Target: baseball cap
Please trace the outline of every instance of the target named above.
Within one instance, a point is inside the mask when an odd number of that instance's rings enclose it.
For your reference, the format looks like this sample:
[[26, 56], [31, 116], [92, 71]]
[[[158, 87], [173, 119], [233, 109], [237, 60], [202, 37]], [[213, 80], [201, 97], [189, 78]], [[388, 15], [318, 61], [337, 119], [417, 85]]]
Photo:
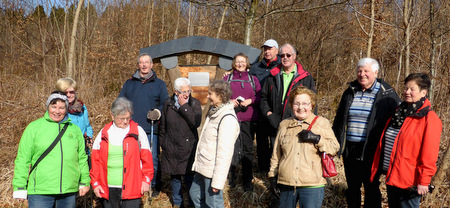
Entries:
[[278, 43], [273, 39], [268, 39], [261, 47], [267, 46], [270, 47], [274, 47], [278, 49]]

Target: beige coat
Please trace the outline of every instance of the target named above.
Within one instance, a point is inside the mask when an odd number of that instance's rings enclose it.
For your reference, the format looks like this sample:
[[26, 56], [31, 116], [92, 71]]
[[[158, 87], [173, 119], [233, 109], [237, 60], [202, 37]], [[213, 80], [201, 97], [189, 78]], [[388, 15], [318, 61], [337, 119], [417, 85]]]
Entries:
[[320, 116], [313, 125], [311, 131], [316, 134], [320, 134], [321, 138], [318, 144], [306, 143], [304, 142], [300, 143], [297, 134], [301, 131], [307, 129], [316, 115], [312, 114], [302, 123], [295, 119], [291, 118], [283, 120], [280, 124], [277, 136], [275, 142], [270, 165], [269, 178], [278, 175], [278, 183], [280, 184], [299, 187], [300, 186], [317, 186], [326, 184], [326, 180], [322, 175], [321, 152], [325, 152], [328, 154], [335, 155], [339, 149], [339, 144], [332, 130], [330, 122], [326, 119]]
[[[239, 124], [236, 118], [233, 103], [228, 103], [211, 116], [206, 118], [200, 137], [195, 154], [195, 160], [192, 167], [192, 170], [208, 178], [212, 178], [211, 187], [222, 190], [224, 187], [234, 151], [234, 145], [240, 131]], [[220, 127], [218, 125], [221, 120]]]

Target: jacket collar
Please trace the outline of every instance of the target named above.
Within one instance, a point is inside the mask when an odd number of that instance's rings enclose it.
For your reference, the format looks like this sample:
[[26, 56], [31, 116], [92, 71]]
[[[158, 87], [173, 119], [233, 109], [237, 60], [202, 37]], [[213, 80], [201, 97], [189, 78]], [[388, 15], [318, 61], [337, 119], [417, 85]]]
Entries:
[[144, 80], [143, 79], [140, 75], [139, 70], [140, 69], [136, 70], [134, 74], [133, 74], [131, 79], [139, 80], [140, 81], [144, 83], [148, 83], [148, 82], [152, 81], [157, 78], [156, 74], [153, 70], [153, 69], [151, 70], [152, 74], [148, 79]]
[[271, 68], [280, 64], [281, 62], [281, 58], [278, 54], [277, 57], [274, 61], [266, 60], [264, 57], [261, 61], [261, 62], [265, 67], [270, 68]]
[[[381, 86], [380, 87], [380, 91], [384, 91], [390, 88], [391, 88], [389, 84], [382, 79], [377, 78], [376, 81], [377, 82], [379, 82]], [[348, 83], [348, 85], [353, 89], [351, 90], [356, 91], [357, 89], [361, 89], [361, 87], [358, 81], [356, 80], [353, 81]]]
[[311, 110], [311, 114], [305, 119], [306, 120], [300, 121], [296, 118], [291, 118], [290, 123], [289, 121], [288, 127], [292, 128], [298, 126], [299, 126], [303, 123], [307, 123], [309, 126], [313, 120], [316, 116]]
[[411, 116], [420, 117], [424, 117], [429, 113], [427, 112], [431, 111], [431, 104], [429, 100], [427, 99], [426, 98], [421, 108], [418, 109], [415, 113], [411, 114]]
[[[302, 66], [301, 64], [296, 61], [295, 60], [295, 64], [297, 65], [297, 71], [295, 71], [295, 75], [294, 76], [296, 80], [302, 79], [310, 74], [308, 73], [310, 72], [305, 71]], [[282, 70], [282, 65], [281, 63], [278, 65], [270, 71], [270, 72], [272, 76], [276, 76], [278, 73], [279, 75]]]
[[234, 113], [234, 107], [233, 103], [229, 102], [228, 103], [224, 105], [213, 114], [212, 113], [211, 118], [213, 118], [217, 117], [223, 113], [225, 111], [233, 111]]

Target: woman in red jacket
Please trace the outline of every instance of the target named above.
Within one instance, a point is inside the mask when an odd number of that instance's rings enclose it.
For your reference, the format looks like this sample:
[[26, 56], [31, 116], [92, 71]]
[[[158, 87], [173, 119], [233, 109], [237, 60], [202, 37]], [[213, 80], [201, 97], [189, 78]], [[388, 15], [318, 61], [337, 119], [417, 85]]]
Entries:
[[436, 165], [439, 149], [440, 138], [442, 130], [442, 123], [434, 111], [431, 110], [431, 103], [426, 97], [427, 91], [431, 84], [430, 79], [427, 74], [419, 73], [415, 73], [410, 75], [405, 79], [404, 100], [400, 105], [392, 118], [388, 121], [376, 151], [372, 168], [371, 181], [376, 177], [374, 176], [381, 173], [386, 174], [386, 181], [389, 207], [393, 208], [398, 207], [419, 207], [421, 196], [428, 192], [431, 178], [435, 173], [437, 168]]
[[145, 192], [149, 191], [149, 186], [154, 172], [153, 167], [152, 156], [146, 133], [137, 123], [132, 120], [133, 108], [132, 102], [123, 97], [119, 97], [113, 103], [111, 109], [112, 122], [108, 123], [100, 132], [95, 139], [92, 152], [92, 169], [90, 170], [91, 184], [94, 190], [95, 195], [99, 198], [104, 208], [117, 207], [140, 207], [141, 197]]

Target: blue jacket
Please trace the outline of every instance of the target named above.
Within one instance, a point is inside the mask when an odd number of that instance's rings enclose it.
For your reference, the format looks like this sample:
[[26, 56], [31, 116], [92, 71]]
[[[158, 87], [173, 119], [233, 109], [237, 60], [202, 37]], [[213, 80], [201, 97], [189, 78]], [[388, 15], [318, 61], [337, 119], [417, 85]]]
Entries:
[[71, 120], [71, 122], [79, 127], [83, 135], [86, 133], [87, 136], [92, 138], [93, 136], [93, 130], [91, 125], [90, 124], [88, 116], [88, 112], [86, 107], [87, 106], [83, 105], [83, 111], [82, 113], [72, 114], [68, 113], [68, 115]]
[[[151, 134], [151, 121], [147, 119], [147, 111], [157, 108], [162, 112], [163, 106], [165, 102], [169, 97], [167, 89], [166, 83], [156, 77], [156, 74], [153, 70], [153, 75], [146, 80], [142, 81], [139, 74], [139, 69], [132, 76], [132, 77], [126, 81], [118, 97], [124, 97], [128, 99], [133, 102], [133, 106], [134, 110], [133, 119], [136, 122], [144, 129], [147, 134]], [[154, 122], [153, 126], [155, 135], [158, 131], [158, 122]]]

